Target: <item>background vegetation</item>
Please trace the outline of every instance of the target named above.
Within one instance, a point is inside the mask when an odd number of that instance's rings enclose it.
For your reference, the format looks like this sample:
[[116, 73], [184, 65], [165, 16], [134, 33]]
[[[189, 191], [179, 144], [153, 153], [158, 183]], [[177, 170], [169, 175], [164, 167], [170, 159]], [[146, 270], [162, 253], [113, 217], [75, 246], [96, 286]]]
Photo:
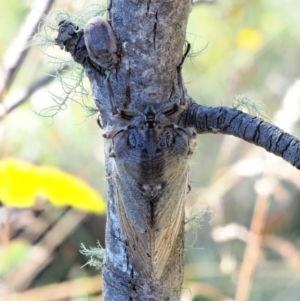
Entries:
[[[187, 223], [186, 264], [183, 300], [250, 300], [255, 301], [300, 300], [299, 276], [300, 272], [300, 202], [299, 198], [300, 178], [299, 172], [282, 160], [236, 138], [216, 134], [199, 136], [197, 151], [191, 164], [190, 183], [192, 189], [187, 198], [186, 212], [188, 218], [199, 209], [203, 214], [194, 218], [192, 223]], [[296, 0], [238, 0], [220, 0], [210, 4], [200, 3], [194, 5], [187, 28], [187, 39], [192, 45], [191, 57], [184, 63], [184, 79], [190, 95], [200, 104], [216, 106], [249, 103], [256, 103], [250, 113], [259, 115], [300, 138], [300, 31], [299, 22], [300, 2]], [[78, 252], [81, 243], [95, 247], [97, 239], [104, 245], [104, 216], [79, 210], [69, 206], [58, 207], [53, 204], [56, 200], [45, 201], [45, 197], [38, 197], [34, 206], [27, 209], [0, 207], [1, 236], [0, 259], [0, 295], [7, 300], [88, 300], [101, 300], [99, 272], [90, 267], [79, 268], [88, 260]], [[40, 116], [40, 111], [54, 104], [48, 92], [60, 93], [61, 86], [56, 80], [36, 91], [20, 106], [0, 119], [0, 163], [11, 157], [41, 166], [51, 165], [86, 182], [104, 198], [106, 194], [102, 133], [96, 122], [96, 115], [89, 117], [84, 109], [74, 102], [70, 102], [53, 119]], [[19, 69], [11, 87], [3, 95], [2, 104], [8, 105], [33, 83], [53, 71], [53, 67], [37, 48], [31, 47], [30, 51]], [[34, 5], [34, 1], [22, 1], [13, 0], [0, 2], [0, 56], [5, 66], [8, 49]], [[56, 0], [53, 7], [73, 12], [86, 8], [92, 1]], [[14, 183], [21, 191], [25, 175]], [[198, 221], [201, 226], [196, 235], [194, 224]], [[91, 106], [93, 101], [89, 95], [84, 101]], [[71, 191], [63, 184], [59, 184], [62, 191]], [[0, 184], [4, 187], [4, 172]]]

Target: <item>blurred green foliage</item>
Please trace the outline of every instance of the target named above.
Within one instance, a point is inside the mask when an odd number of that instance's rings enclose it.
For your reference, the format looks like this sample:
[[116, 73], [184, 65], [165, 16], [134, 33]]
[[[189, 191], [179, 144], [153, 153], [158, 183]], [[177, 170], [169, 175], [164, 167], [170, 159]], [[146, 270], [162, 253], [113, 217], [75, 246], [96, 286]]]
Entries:
[[7, 47], [11, 42], [14, 35], [18, 32], [19, 28], [22, 24], [24, 17], [29, 11], [28, 1], [23, 1], [21, 2], [17, 0], [10, 1], [1, 1], [0, 6], [0, 33], [1, 37], [0, 50], [0, 57], [2, 57]]

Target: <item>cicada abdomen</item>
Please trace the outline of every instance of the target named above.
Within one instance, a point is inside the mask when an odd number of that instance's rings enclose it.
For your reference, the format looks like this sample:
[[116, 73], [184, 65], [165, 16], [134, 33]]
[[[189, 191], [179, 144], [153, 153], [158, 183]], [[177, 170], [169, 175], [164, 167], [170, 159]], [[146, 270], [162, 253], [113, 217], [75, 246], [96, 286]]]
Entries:
[[154, 119], [150, 121], [146, 119], [139, 124], [130, 126], [116, 133], [112, 139], [112, 149], [115, 162], [112, 176], [115, 183], [117, 195], [117, 208], [122, 236], [126, 244], [131, 263], [137, 272], [148, 277], [160, 279], [166, 266], [175, 241], [179, 233], [184, 214], [184, 204], [187, 185], [188, 161], [195, 144], [195, 131], [190, 128], [184, 129], [172, 124], [161, 124]]

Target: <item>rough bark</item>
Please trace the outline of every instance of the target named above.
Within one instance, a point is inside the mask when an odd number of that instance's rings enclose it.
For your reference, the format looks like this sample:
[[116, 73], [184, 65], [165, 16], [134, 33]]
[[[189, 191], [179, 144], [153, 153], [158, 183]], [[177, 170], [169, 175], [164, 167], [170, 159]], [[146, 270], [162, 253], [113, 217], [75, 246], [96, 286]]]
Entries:
[[[108, 16], [118, 44], [117, 48], [105, 22], [98, 22], [98, 26], [107, 36], [105, 41], [87, 48], [86, 44], [94, 39], [84, 36], [84, 31], [76, 31], [76, 25], [67, 21], [61, 22], [57, 42], [60, 46], [71, 53], [75, 61], [82, 64], [91, 84], [94, 99], [100, 113], [102, 124], [107, 140], [105, 147], [106, 169], [109, 188], [108, 197], [106, 236], [106, 254], [103, 273], [103, 294], [106, 301], [123, 300], [140, 301], [180, 299], [183, 271], [184, 229], [184, 199], [186, 191], [187, 169], [188, 158], [192, 152], [193, 132], [189, 127], [194, 127], [198, 134], [207, 133], [220, 133], [234, 135], [283, 157], [299, 169], [299, 141], [290, 135], [256, 117], [248, 115], [240, 111], [224, 107], [213, 108], [197, 105], [185, 92], [181, 78], [181, 65], [183, 58], [186, 25], [191, 6], [191, 0], [129, 0], [112, 0], [108, 7]], [[105, 47], [111, 45], [102, 60], [97, 58], [97, 47]], [[94, 28], [88, 28], [88, 35], [92, 34]], [[116, 64], [116, 54], [120, 64]]]
[[194, 126], [198, 134], [211, 133], [217, 134], [218, 133], [232, 135], [254, 144], [263, 148], [269, 152], [281, 157], [298, 169], [300, 169], [300, 141], [296, 138], [274, 125], [259, 118], [229, 107], [212, 107], [199, 105], [195, 103], [181, 116], [181, 123], [185, 126]]

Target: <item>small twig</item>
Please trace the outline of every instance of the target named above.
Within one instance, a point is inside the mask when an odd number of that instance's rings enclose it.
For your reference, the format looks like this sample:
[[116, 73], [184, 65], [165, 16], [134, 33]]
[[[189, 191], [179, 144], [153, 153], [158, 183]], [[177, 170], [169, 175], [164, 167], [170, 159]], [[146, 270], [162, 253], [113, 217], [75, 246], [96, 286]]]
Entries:
[[261, 251], [262, 240], [263, 236], [263, 232], [265, 225], [265, 220], [269, 204], [268, 197], [269, 199], [269, 193], [259, 193], [256, 202], [254, 211], [249, 235], [243, 261], [241, 267], [238, 279], [237, 288], [236, 293], [235, 300], [242, 301], [247, 301], [249, 297], [254, 272], [258, 263]]
[[[2, 119], [9, 113], [28, 100], [29, 97], [42, 87], [47, 85], [51, 82], [56, 78], [55, 76], [57, 72], [58, 71], [54, 71], [49, 74], [46, 75], [39, 79], [34, 83], [30, 86], [29, 85], [28, 89], [21, 93], [19, 93], [7, 104], [1, 104], [0, 102], [0, 120]], [[68, 69], [69, 68], [65, 66], [59, 71], [64, 71]]]
[[269, 235], [264, 238], [264, 245], [272, 249], [278, 253], [297, 274], [298, 273], [300, 272], [300, 253], [296, 246], [287, 240], [283, 238], [277, 237], [274, 235]]
[[[273, 235], [264, 235], [262, 239], [263, 245], [271, 249], [283, 258], [290, 266], [295, 272], [300, 273], [300, 252], [294, 244], [284, 238]], [[247, 228], [239, 224], [232, 223], [225, 226], [216, 228], [212, 231], [212, 236], [215, 241], [219, 243], [229, 242], [229, 241], [237, 239], [247, 243], [249, 236], [250, 238], [250, 233]]]
[[[70, 209], [66, 209], [65, 214], [52, 224], [49, 231], [35, 239], [37, 243], [31, 247], [26, 261], [13, 270], [6, 274], [3, 281], [5, 287], [9, 288], [8, 294], [9, 293], [26, 289], [34, 277], [46, 266], [50, 263], [53, 258], [53, 253], [57, 246], [59, 246], [87, 217], [86, 213]], [[33, 298], [29, 300], [42, 300]], [[25, 300], [22, 297], [21, 300]]]
[[32, 38], [38, 28], [39, 24], [47, 13], [55, 0], [37, 0], [33, 5], [33, 6], [17, 36], [8, 48], [4, 57], [3, 64], [4, 70], [0, 84], [0, 100], [2, 100], [5, 91], [9, 89], [17, 72], [28, 52], [29, 48], [29, 42]]
[[57, 284], [48, 285], [32, 289], [27, 290], [23, 292], [18, 293], [14, 293], [4, 296], [4, 300], [15, 300], [30, 301], [34, 300], [45, 301], [49, 300], [50, 295], [52, 301], [65, 300], [69, 300], [75, 298], [79, 298], [86, 294], [96, 294], [101, 292], [102, 288], [101, 286], [102, 280], [100, 276], [96, 276], [91, 278], [83, 278], [70, 281], [67, 281]]

